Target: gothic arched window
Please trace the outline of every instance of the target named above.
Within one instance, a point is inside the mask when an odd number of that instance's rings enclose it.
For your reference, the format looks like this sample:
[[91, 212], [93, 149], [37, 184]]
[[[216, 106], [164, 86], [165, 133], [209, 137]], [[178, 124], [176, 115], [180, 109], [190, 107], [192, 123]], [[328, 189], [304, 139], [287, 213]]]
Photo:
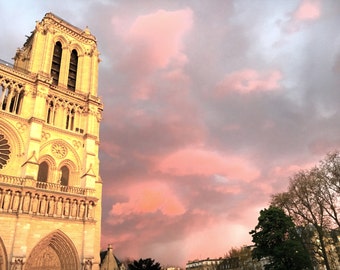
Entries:
[[23, 85], [17, 84], [16, 85], [11, 87], [7, 86], [6, 87], [2, 86], [0, 86], [1, 91], [0, 96], [0, 109], [13, 113], [18, 114], [20, 114], [24, 96], [25, 93], [24, 90], [21, 90], [22, 86]]
[[67, 86], [69, 90], [75, 91], [76, 85], [77, 68], [78, 64], [78, 54], [76, 50], [72, 50], [70, 60], [69, 71], [68, 78], [68, 82]]
[[74, 128], [75, 109], [74, 111], [74, 109], [68, 109], [66, 119], [66, 129], [71, 130], [75, 129]]
[[8, 101], [9, 91], [8, 87], [3, 87], [2, 92], [1, 102], [2, 106], [2, 110], [6, 110]]
[[36, 179], [40, 182], [47, 182], [49, 169], [48, 163], [44, 161], [45, 162], [40, 163], [39, 166], [38, 175], [38, 179]]
[[54, 47], [52, 63], [51, 71], [51, 75], [53, 80], [52, 82], [54, 85], [58, 85], [60, 70], [62, 54], [62, 46], [60, 42], [58, 40], [55, 45]]
[[50, 101], [48, 104], [47, 116], [46, 121], [49, 124], [54, 124], [55, 116], [55, 110], [53, 101]]
[[60, 184], [64, 186], [68, 186], [69, 178], [69, 176], [70, 172], [68, 167], [67, 166], [63, 166], [62, 168], [61, 166], [61, 175]]
[[20, 114], [23, 100], [24, 95], [24, 91], [22, 91], [24, 90], [20, 91], [20, 93], [19, 93], [16, 106], [15, 111], [16, 114]]

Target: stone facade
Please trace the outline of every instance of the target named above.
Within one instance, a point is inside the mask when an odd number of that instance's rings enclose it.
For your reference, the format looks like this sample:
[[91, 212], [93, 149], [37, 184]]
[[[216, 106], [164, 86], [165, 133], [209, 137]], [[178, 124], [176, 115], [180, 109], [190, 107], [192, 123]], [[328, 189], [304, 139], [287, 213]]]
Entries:
[[100, 270], [126, 270], [126, 269], [123, 264], [120, 263], [114, 255], [112, 250], [112, 246], [110, 245], [109, 245], [107, 250], [106, 251], [102, 251], [100, 255], [101, 255], [101, 261]]
[[100, 253], [102, 185], [99, 173], [99, 127], [102, 115], [103, 105], [97, 94], [99, 54], [95, 38], [88, 29], [82, 30], [70, 24], [52, 13], [47, 13], [27, 39], [23, 47], [16, 52], [14, 66], [0, 61], [0, 270], [18, 269], [25, 270], [52, 270], [99, 269]]

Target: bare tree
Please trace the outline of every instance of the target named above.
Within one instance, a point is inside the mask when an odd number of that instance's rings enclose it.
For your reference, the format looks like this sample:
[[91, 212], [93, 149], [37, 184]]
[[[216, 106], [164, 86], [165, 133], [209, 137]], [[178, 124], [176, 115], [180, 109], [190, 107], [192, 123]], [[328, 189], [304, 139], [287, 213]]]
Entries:
[[321, 186], [322, 182], [320, 179], [320, 174], [319, 169], [315, 167], [309, 171], [302, 171], [296, 174], [290, 181], [288, 192], [273, 195], [271, 204], [286, 210], [287, 214], [291, 216], [295, 223], [302, 228], [308, 228], [312, 225], [316, 233], [317, 239], [318, 241], [313, 242], [317, 247], [312, 249], [321, 259], [327, 270], [331, 269], [327, 252], [325, 232], [329, 230], [330, 226], [330, 216], [326, 209], [326, 204], [323, 197], [321, 196], [323, 192]]

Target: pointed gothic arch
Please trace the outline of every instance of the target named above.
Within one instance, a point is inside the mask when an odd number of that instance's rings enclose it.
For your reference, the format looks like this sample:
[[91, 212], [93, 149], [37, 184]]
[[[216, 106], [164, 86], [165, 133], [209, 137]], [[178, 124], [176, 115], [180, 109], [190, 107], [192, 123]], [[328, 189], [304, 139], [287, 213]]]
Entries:
[[76, 249], [73, 243], [69, 237], [60, 230], [56, 230], [56, 231], [50, 234], [41, 240], [33, 249], [28, 258], [24, 269], [28, 270], [72, 270], [80, 268], [79, 257]]
[[70, 57], [69, 70], [68, 79], [67, 88], [72, 91], [75, 91], [76, 87], [76, 83], [78, 66], [78, 53], [76, 49], [73, 49], [71, 52]]
[[1, 238], [0, 236], [0, 269], [3, 270], [7, 270], [8, 268], [8, 259], [6, 249], [2, 239]]
[[61, 185], [66, 186], [79, 186], [80, 184], [78, 180], [79, 180], [79, 172], [77, 171], [77, 167], [73, 161], [69, 159], [64, 159], [59, 165], [58, 170], [59, 172], [60, 178], [59, 180]]
[[54, 45], [52, 62], [51, 65], [51, 72], [52, 82], [54, 85], [58, 85], [60, 72], [62, 56], [62, 46], [61, 42], [57, 41]]

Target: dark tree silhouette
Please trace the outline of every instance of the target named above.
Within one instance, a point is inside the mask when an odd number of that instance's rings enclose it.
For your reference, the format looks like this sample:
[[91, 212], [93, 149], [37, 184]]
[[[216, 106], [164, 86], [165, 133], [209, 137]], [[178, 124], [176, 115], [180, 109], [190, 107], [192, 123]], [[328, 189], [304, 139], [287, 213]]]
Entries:
[[138, 260], [134, 260], [132, 263], [128, 264], [128, 269], [131, 270], [161, 270], [161, 268], [160, 263], [156, 262], [152, 258], [142, 259], [142, 258], [137, 261]]
[[262, 259], [268, 259], [269, 263], [265, 265], [265, 269], [269, 270], [273, 269], [278, 270], [293, 270], [312, 269], [312, 265], [307, 250], [305, 249], [299, 236], [295, 225], [290, 217], [286, 215], [282, 209], [276, 207], [270, 206], [269, 209], [260, 210], [260, 216], [258, 219], [258, 225], [250, 233], [252, 236], [255, 247], [253, 251], [253, 257], [259, 260]]

